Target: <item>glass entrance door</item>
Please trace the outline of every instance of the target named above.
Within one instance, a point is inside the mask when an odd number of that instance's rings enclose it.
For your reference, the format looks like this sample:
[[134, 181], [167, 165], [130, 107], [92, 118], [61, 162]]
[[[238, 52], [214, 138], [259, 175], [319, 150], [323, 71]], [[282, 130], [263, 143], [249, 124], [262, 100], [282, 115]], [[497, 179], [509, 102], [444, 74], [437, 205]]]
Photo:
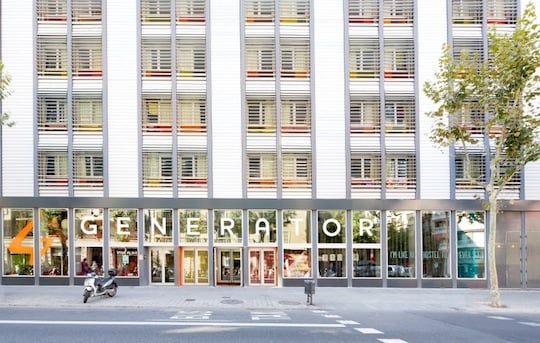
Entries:
[[216, 251], [217, 281], [217, 285], [241, 285], [242, 279], [242, 272], [241, 249], [221, 248], [217, 248]]
[[170, 284], [174, 283], [174, 257], [172, 249], [164, 248], [150, 248], [150, 261], [151, 283], [156, 284]]
[[182, 255], [183, 267], [183, 280], [182, 284], [208, 284], [208, 249], [188, 248], [184, 248]]
[[276, 285], [276, 261], [275, 257], [276, 255], [275, 249], [250, 249], [250, 285]]

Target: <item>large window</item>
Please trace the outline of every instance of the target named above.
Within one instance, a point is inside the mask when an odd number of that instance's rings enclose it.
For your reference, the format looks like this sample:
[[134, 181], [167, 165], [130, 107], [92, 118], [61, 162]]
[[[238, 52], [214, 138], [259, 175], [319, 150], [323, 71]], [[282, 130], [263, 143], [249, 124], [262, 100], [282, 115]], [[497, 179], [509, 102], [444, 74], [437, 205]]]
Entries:
[[248, 133], [275, 133], [276, 129], [276, 105], [274, 97], [265, 97], [247, 96], [247, 127]]
[[204, 187], [207, 185], [208, 177], [208, 169], [207, 152], [185, 152], [183, 151], [179, 153], [178, 161], [179, 165], [178, 167], [180, 179], [179, 183], [181, 187]]
[[172, 177], [173, 169], [172, 156], [170, 152], [143, 152], [143, 187], [172, 187]]
[[469, 154], [468, 159], [464, 153], [457, 152], [455, 157], [456, 179], [456, 188], [473, 188], [477, 189], [481, 188], [480, 183], [484, 182], [485, 178], [485, 156], [481, 152]]
[[37, 0], [37, 17], [39, 21], [55, 22], [67, 20], [67, 0]]
[[388, 154], [386, 160], [386, 184], [387, 188], [404, 188], [411, 189], [415, 188], [416, 182], [416, 162], [415, 155], [398, 155]]
[[141, 17], [143, 22], [169, 22], [171, 18], [171, 0], [141, 0]]
[[142, 77], [170, 77], [171, 75], [172, 62], [171, 43], [169, 37], [155, 37], [151, 38], [143, 38], [142, 43]]
[[380, 277], [381, 275], [381, 211], [362, 211], [352, 210], [353, 247], [353, 277]]
[[3, 227], [3, 248], [4, 252], [3, 257], [4, 258], [3, 271], [4, 275], [8, 276], [29, 275], [34, 275], [34, 232], [33, 209], [5, 208], [2, 209]]
[[450, 217], [450, 212], [428, 211], [422, 211], [422, 277], [427, 278], [448, 278], [451, 276], [450, 263], [450, 233], [449, 229]]
[[457, 212], [457, 260], [458, 278], [485, 278], [485, 263], [486, 259], [485, 252], [486, 243], [485, 220], [485, 212], [465, 212]]
[[415, 225], [416, 227], [415, 211], [387, 211], [386, 220], [387, 218], [388, 264], [387, 276], [390, 278], [399, 277], [415, 277], [416, 256], [415, 253]]
[[72, 62], [73, 76], [91, 76], [98, 77], [102, 76], [102, 55], [101, 38], [86, 38], [74, 37], [73, 39]]
[[312, 165], [311, 154], [307, 153], [294, 153], [284, 152], [282, 155], [282, 169], [283, 167], [282, 176], [283, 188], [303, 188], [310, 187], [312, 182]]
[[67, 43], [65, 37], [47, 36], [38, 36], [37, 41], [37, 60], [38, 76], [60, 76], [64, 77], [67, 76], [68, 69], [67, 64]]
[[109, 209], [110, 245], [110, 258], [111, 268], [115, 268], [118, 272], [118, 276], [129, 276], [134, 277], [138, 276], [138, 233], [139, 224], [137, 219], [138, 217], [138, 209], [124, 209], [116, 208], [114, 209]]
[[246, 22], [250, 23], [255, 22], [274, 22], [274, 8], [275, 4], [273, 0], [272, 1], [264, 0], [245, 0], [245, 10]]
[[275, 187], [276, 183], [276, 168], [277, 162], [275, 153], [249, 153], [247, 157], [248, 167], [248, 183], [249, 187]]
[[102, 0], [72, 0], [72, 20], [75, 22], [83, 22], [100, 21], [102, 16]]
[[37, 99], [37, 106], [38, 126], [39, 130], [54, 131], [58, 130], [63, 131], [67, 130], [67, 94], [47, 93], [48, 94], [39, 93]]
[[203, 210], [179, 209], [179, 243], [197, 243], [206, 244], [208, 241], [208, 210]]
[[177, 38], [176, 45], [177, 45], [176, 52], [176, 56], [177, 76], [181, 78], [189, 78], [194, 77], [198, 78], [206, 76], [206, 45], [204, 37], [194, 37], [182, 36]]
[[326, 278], [329, 277], [337, 277], [339, 278], [347, 276], [346, 251], [346, 236], [345, 211], [339, 210], [319, 210], [318, 213], [318, 270], [320, 277]]
[[350, 125], [351, 133], [376, 133], [380, 132], [380, 101], [378, 97], [374, 96], [351, 96], [350, 101]]
[[349, 0], [349, 22], [352, 23], [370, 24], [378, 22], [379, 12], [379, 0]]
[[58, 187], [67, 187], [68, 183], [68, 158], [67, 151], [38, 151], [38, 174], [39, 186]]
[[385, 99], [385, 130], [389, 133], [414, 133], [416, 128], [415, 125], [416, 121], [415, 103], [414, 99], [405, 97], [401, 98], [395, 97], [389, 97]]
[[283, 227], [283, 278], [303, 278], [312, 276], [311, 245], [311, 211], [307, 210], [289, 210], [285, 209], [282, 211]]
[[455, 24], [480, 24], [482, 19], [482, 0], [452, 0], [452, 22]]
[[53, 276], [69, 276], [69, 226], [68, 213], [66, 209], [47, 208], [39, 210], [40, 236], [41, 241], [40, 250], [40, 275]]
[[406, 39], [387, 39], [384, 43], [384, 78], [414, 78], [414, 44], [412, 40]]
[[310, 13], [309, 0], [279, 0], [280, 12], [280, 23], [308, 23], [310, 18]]
[[381, 184], [381, 159], [379, 154], [373, 154], [353, 153], [351, 157], [351, 184], [352, 188], [380, 188]]
[[248, 216], [249, 244], [260, 244], [277, 243], [277, 210], [248, 210]]
[[275, 77], [275, 53], [274, 38], [246, 38], [246, 70], [248, 78]]
[[146, 132], [172, 132], [172, 111], [171, 96], [165, 94], [161, 95], [157, 94], [147, 94], [143, 96], [142, 102], [143, 108], [143, 114], [142, 118], [143, 122], [143, 130]]
[[350, 70], [349, 74], [351, 79], [362, 78], [379, 78], [379, 40], [372, 38], [352, 38], [350, 41], [349, 64]]
[[204, 94], [196, 95], [179, 94], [176, 104], [177, 108], [178, 128], [180, 132], [191, 133], [207, 132], [206, 105], [206, 97]]
[[172, 209], [144, 209], [144, 230], [145, 234], [144, 237], [145, 244], [152, 244], [154, 245], [164, 243], [162, 244], [168, 246], [172, 245], [173, 239], [173, 232]]
[[91, 94], [77, 93], [73, 95], [73, 126], [75, 131], [101, 131], [103, 126], [102, 103], [102, 98], [101, 94]]
[[205, 0], [176, 0], [176, 16], [178, 22], [205, 22]]
[[281, 101], [281, 133], [309, 133], [311, 130], [311, 108], [309, 96], [282, 96]]
[[90, 272], [94, 272], [98, 274], [103, 274], [103, 209], [75, 209], [75, 252], [76, 274], [83, 276]]
[[214, 210], [214, 243], [218, 244], [221, 243], [231, 243], [242, 244], [243, 231], [243, 227], [242, 210]]
[[84, 188], [103, 187], [103, 155], [102, 151], [75, 151], [74, 154], [73, 164], [74, 186]]
[[310, 69], [310, 56], [309, 39], [300, 39], [282, 38], [280, 43], [281, 49], [281, 76], [285, 78], [305, 78], [309, 77]]
[[391, 23], [392, 24], [412, 24], [414, 17], [414, 0], [383, 0], [383, 10], [384, 20], [385, 24]]

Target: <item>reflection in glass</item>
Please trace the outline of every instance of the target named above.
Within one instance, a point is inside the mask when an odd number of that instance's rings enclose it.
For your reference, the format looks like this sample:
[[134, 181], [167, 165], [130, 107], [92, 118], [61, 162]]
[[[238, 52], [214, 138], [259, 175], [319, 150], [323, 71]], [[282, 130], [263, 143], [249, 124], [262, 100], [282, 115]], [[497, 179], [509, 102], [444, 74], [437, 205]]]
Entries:
[[40, 209], [40, 230], [41, 246], [40, 250], [41, 262], [41, 275], [56, 276], [60, 275], [65, 276], [69, 275], [68, 244], [68, 213], [66, 209]]
[[319, 269], [319, 275], [322, 277], [346, 277], [346, 257], [345, 259], [346, 249], [319, 249], [318, 255]]
[[387, 228], [388, 250], [388, 268], [387, 273], [388, 277], [415, 277], [415, 211], [387, 211]]
[[4, 255], [4, 267], [3, 269], [4, 275], [12, 276], [23, 275], [34, 275], [34, 258], [33, 209], [17, 209], [3, 208], [3, 233]]
[[286, 278], [298, 278], [311, 277], [311, 249], [308, 248], [304, 249], [289, 249], [285, 248], [283, 254], [284, 258], [283, 265], [283, 276]]
[[283, 224], [283, 244], [304, 244], [311, 243], [311, 211], [307, 210], [282, 210]]
[[248, 210], [249, 226], [249, 243], [275, 243], [277, 236], [277, 210]]
[[138, 211], [135, 209], [109, 209], [110, 225], [110, 238], [112, 243], [121, 242], [138, 242], [137, 221], [137, 215]]
[[380, 248], [369, 249], [359, 249], [353, 248], [353, 277], [381, 277], [381, 265], [380, 254], [381, 256]]
[[485, 219], [484, 212], [461, 212], [457, 214], [457, 248], [458, 278], [485, 278]]
[[76, 274], [83, 276], [90, 272], [95, 272], [98, 274], [103, 274], [103, 209], [75, 209], [75, 252]]
[[215, 243], [242, 243], [242, 210], [214, 210], [214, 239]]
[[179, 226], [180, 232], [179, 241], [182, 243], [208, 243], [208, 229], [207, 225], [208, 219], [208, 210], [192, 210], [186, 209], [184, 210], [180, 209], [179, 212]]
[[208, 284], [208, 250], [204, 249], [188, 248], [183, 249], [183, 284]]
[[353, 227], [353, 243], [380, 243], [380, 219], [381, 211], [352, 211]]
[[318, 243], [345, 243], [345, 234], [346, 230], [345, 221], [345, 211], [341, 210], [330, 211], [326, 210], [318, 211]]
[[428, 278], [446, 278], [450, 277], [449, 253], [449, 212], [429, 211], [422, 211], [422, 276]]
[[145, 243], [170, 243], [168, 245], [172, 244], [173, 240], [172, 232], [173, 228], [172, 221], [172, 210], [168, 209], [145, 209], [144, 212], [144, 221], [145, 239]]

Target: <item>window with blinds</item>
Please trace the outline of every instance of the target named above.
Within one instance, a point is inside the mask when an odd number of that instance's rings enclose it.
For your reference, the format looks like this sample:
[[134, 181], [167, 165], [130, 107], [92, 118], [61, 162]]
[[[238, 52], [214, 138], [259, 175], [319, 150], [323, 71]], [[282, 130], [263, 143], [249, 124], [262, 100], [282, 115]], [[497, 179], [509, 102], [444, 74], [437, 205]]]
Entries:
[[37, 36], [37, 60], [38, 76], [57, 76], [66, 77], [68, 72], [67, 67], [67, 46], [66, 37], [50, 36]]
[[247, 96], [247, 129], [248, 133], [276, 133], [276, 109], [275, 98], [271, 97], [261, 97]]
[[143, 122], [142, 124], [143, 132], [172, 132], [172, 108], [171, 95], [161, 94], [145, 94], [142, 98], [142, 102], [143, 114], [142, 118]]
[[380, 133], [380, 99], [376, 96], [351, 96], [350, 101], [350, 125], [351, 133]]
[[208, 171], [207, 152], [180, 152], [178, 156], [179, 184], [182, 187], [207, 187]]
[[350, 79], [365, 78], [379, 78], [379, 41], [375, 38], [372, 39], [368, 38], [358, 39], [360, 38], [353, 38], [350, 40], [349, 53]]
[[276, 183], [276, 170], [277, 166], [275, 153], [248, 153], [247, 159], [248, 167], [248, 185], [250, 188], [254, 188], [275, 187]]
[[452, 0], [452, 23], [457, 24], [481, 24], [482, 20], [482, 0]]
[[281, 48], [281, 77], [288, 78], [305, 78], [309, 77], [310, 65], [310, 43], [308, 38], [281, 38], [280, 46]]
[[173, 173], [172, 156], [171, 152], [143, 152], [142, 158], [143, 168], [143, 187], [147, 188], [150, 187], [172, 187], [172, 177]]
[[90, 38], [74, 37], [73, 40], [72, 60], [73, 66], [73, 76], [81, 76], [88, 77], [86, 76], [101, 77], [102, 75], [102, 49], [101, 38]]
[[487, 0], [487, 24], [516, 24], [517, 18], [517, 9], [518, 1], [514, 0]]
[[459, 126], [464, 128], [472, 133], [479, 134], [483, 133], [485, 125], [484, 120], [484, 112], [482, 108], [476, 100], [471, 98], [464, 100], [463, 105], [452, 119], [455, 121], [451, 124]]
[[308, 23], [310, 19], [310, 11], [309, 0], [279, 0], [280, 20], [281, 23]]
[[384, 24], [412, 24], [414, 19], [414, 0], [383, 0], [383, 6]]
[[199, 95], [195, 94], [179, 94], [176, 104], [177, 108], [178, 128], [179, 132], [188, 132], [201, 133], [207, 131], [206, 110], [206, 97], [203, 93]]
[[460, 60], [464, 61], [468, 63], [476, 63], [479, 68], [482, 61], [483, 61], [484, 47], [483, 43], [481, 39], [461, 38], [454, 38], [452, 42], [452, 56], [456, 61]]
[[282, 153], [282, 183], [284, 189], [295, 188], [309, 188], [312, 183], [312, 161], [311, 154], [307, 153]]
[[281, 133], [311, 133], [311, 102], [309, 96], [299, 96], [282, 96], [281, 101]]
[[38, 151], [38, 182], [40, 187], [68, 187], [68, 158], [67, 151]]
[[245, 10], [246, 22], [251, 23], [269, 23], [274, 22], [275, 2], [274, 0], [245, 0]]
[[89, 94], [75, 93], [72, 98], [73, 114], [73, 127], [75, 131], [102, 131], [103, 124], [102, 101], [102, 94]]
[[415, 100], [411, 97], [396, 98], [392, 97], [387, 97], [385, 100], [385, 131], [389, 133], [414, 133], [415, 131], [416, 118], [415, 111]]
[[37, 0], [37, 21], [50, 21], [54, 22], [59, 21], [67, 21], [67, 0]]
[[414, 44], [412, 40], [408, 39], [398, 39], [400, 40], [386, 39], [384, 45], [384, 76], [386, 79], [393, 78], [414, 78]]
[[353, 189], [372, 188], [381, 188], [381, 159], [380, 155], [372, 154], [353, 153], [351, 157], [351, 186]]
[[349, 23], [369, 24], [378, 23], [379, 11], [379, 0], [349, 0]]
[[142, 38], [142, 77], [171, 77], [171, 72], [172, 60], [171, 43], [170, 39], [167, 37], [156, 37], [152, 38]]
[[171, 0], [141, 0], [141, 18], [142, 22], [170, 22], [171, 18]]
[[176, 56], [177, 76], [181, 78], [190, 78], [195, 77], [199, 78], [206, 77], [206, 43], [204, 37], [179, 37], [176, 42]]
[[176, 16], [178, 22], [205, 22], [205, 0], [176, 0]]
[[68, 122], [66, 109], [67, 105], [67, 94], [38, 94], [37, 99], [37, 113], [38, 129], [41, 131], [67, 131], [67, 126]]
[[101, 21], [102, 17], [102, 0], [72, 0], [72, 18], [73, 22], [82, 22]]
[[103, 153], [100, 151], [74, 151], [73, 166], [74, 187], [88, 188], [103, 187]]
[[246, 38], [246, 69], [248, 78], [269, 78], [275, 76], [275, 47], [273, 38]]
[[455, 158], [456, 188], [479, 189], [481, 188], [479, 184], [485, 182], [486, 171], [485, 167], [486, 163], [484, 154], [479, 152], [469, 154], [469, 159], [467, 160], [466, 156], [462, 152], [457, 152]]
[[395, 155], [389, 153], [386, 157], [386, 188], [397, 188], [414, 189], [416, 184], [416, 162], [415, 155], [411, 154]]

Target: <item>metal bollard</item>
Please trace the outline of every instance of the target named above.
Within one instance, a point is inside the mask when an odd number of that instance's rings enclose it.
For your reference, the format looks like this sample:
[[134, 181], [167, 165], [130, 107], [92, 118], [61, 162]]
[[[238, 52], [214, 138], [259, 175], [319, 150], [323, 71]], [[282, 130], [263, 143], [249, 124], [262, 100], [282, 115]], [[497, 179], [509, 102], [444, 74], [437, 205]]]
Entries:
[[311, 305], [313, 304], [312, 301], [313, 294], [315, 293], [315, 281], [313, 280], [304, 280], [304, 292], [307, 296], [307, 303]]

